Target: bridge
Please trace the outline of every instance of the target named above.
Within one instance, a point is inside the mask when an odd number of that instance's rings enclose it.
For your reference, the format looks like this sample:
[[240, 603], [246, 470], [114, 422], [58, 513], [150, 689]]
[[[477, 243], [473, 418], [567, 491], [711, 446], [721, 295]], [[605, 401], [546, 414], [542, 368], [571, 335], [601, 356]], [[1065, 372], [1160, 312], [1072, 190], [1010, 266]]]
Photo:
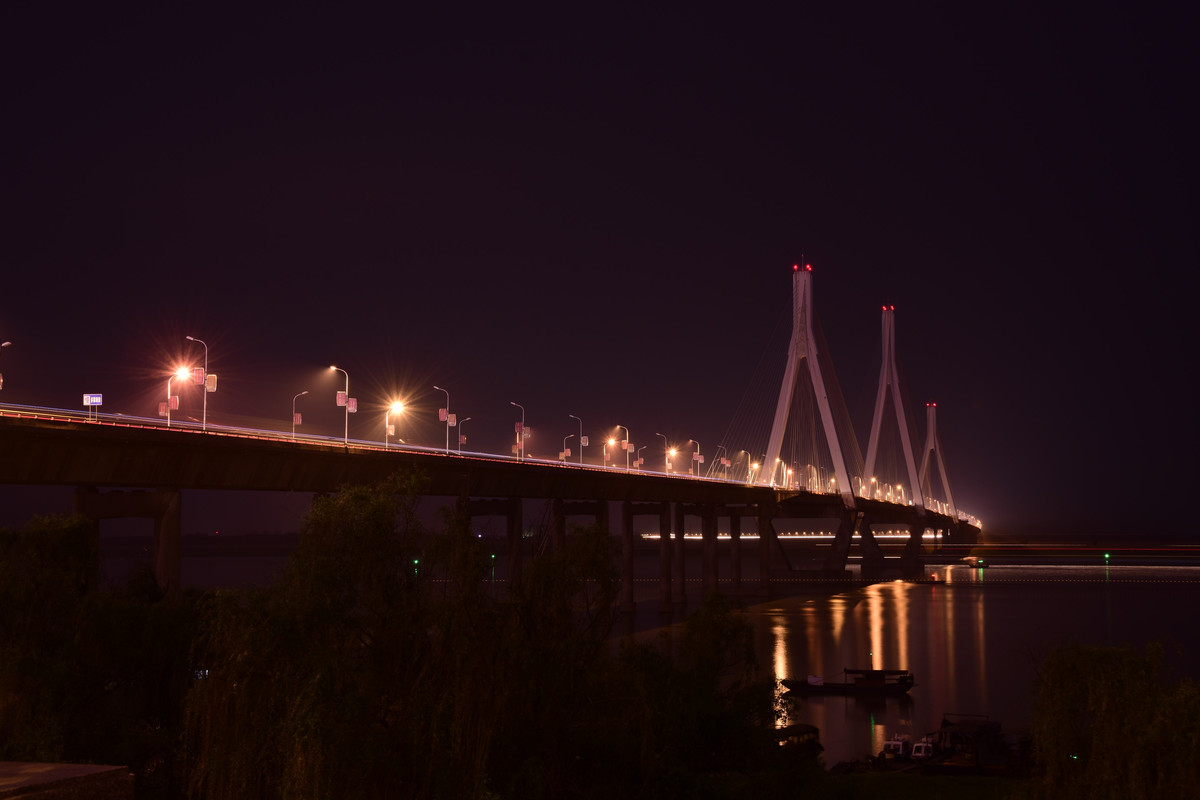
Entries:
[[[657, 520], [658, 604], [663, 611], [686, 604], [685, 526], [689, 517], [701, 523], [701, 593], [717, 590], [719, 528], [726, 528], [733, 592], [742, 593], [742, 549], [754, 538], [759, 578], [753, 594], [770, 597], [772, 575], [845, 576], [851, 548], [857, 543], [863, 577], [882, 576], [887, 569], [908, 575], [921, 574], [923, 538], [934, 533], [945, 543], [974, 542], [980, 534], [979, 522], [955, 508], [936, 431], [936, 405], [927, 405], [925, 446], [919, 467], [911, 444], [916, 438], [900, 391], [894, 348], [893, 309], [884, 308], [882, 368], [867, 457], [860, 456], [834, 383], [813, 310], [811, 269], [793, 269], [793, 324], [784, 378], [763, 460], [718, 457], [704, 474], [689, 475], [622, 468], [526, 458], [518, 447], [514, 457], [353, 440], [202, 424], [15, 406], [0, 406], [0, 484], [73, 486], [76, 510], [90, 518], [147, 517], [155, 520], [154, 573], [169, 597], [180, 591], [181, 491], [189, 489], [332, 493], [347, 485], [377, 483], [400, 470], [414, 470], [424, 477], [425, 496], [451, 498], [470, 517], [504, 517], [510, 580], [517, 580], [526, 554], [523, 500], [548, 501], [550, 546], [562, 546], [569, 517], [586, 517], [610, 531], [610, 507], [620, 508], [621, 609], [633, 610], [634, 520], [642, 516]], [[905, 492], [903, 481], [875, 476], [888, 399], [892, 402], [907, 485], [920, 490]], [[786, 519], [832, 531], [821, 547], [809, 547], [799, 565], [782, 554], [778, 527]], [[812, 436], [788, 434], [805, 411], [796, 409], [799, 401], [820, 424], [824, 439], [806, 452], [800, 442], [812, 443]], [[886, 558], [874, 532], [881, 529], [908, 531], [899, 558]], [[945, 499], [935, 500], [930, 490], [935, 464]], [[729, 453], [732, 445], [722, 443], [716, 451]]]

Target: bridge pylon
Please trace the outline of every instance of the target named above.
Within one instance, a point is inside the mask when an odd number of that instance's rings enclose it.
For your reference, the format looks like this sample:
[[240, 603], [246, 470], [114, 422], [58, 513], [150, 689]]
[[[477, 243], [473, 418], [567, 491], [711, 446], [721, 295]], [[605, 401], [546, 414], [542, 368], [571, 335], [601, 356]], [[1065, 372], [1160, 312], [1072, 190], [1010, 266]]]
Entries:
[[946, 469], [941, 445], [936, 426], [936, 403], [927, 403], [927, 431], [919, 477], [920, 492], [923, 498], [931, 496], [931, 479], [930, 472], [931, 456], [936, 456], [937, 464], [943, 490], [946, 496], [948, 508], [948, 515], [953, 520], [957, 520], [958, 514], [953, 498]]
[[812, 385], [826, 441], [833, 463], [839, 492], [846, 506], [852, 510], [855, 506], [855, 498], [820, 366], [814, 324], [811, 265], [805, 264], [803, 268], [798, 265], [793, 266], [793, 324], [785, 372], [763, 466], [756, 481], [762, 485], [776, 486], [776, 471], [773, 466], [781, 455], [785, 429], [800, 370], [806, 370]]
[[877, 396], [864, 466], [864, 480], [870, 481], [874, 478], [880, 436], [884, 417], [884, 409], [890, 396], [899, 432], [912, 500], [921, 515], [925, 510], [923, 492], [919, 491], [920, 484], [905, 407], [900, 389], [895, 353], [895, 333], [894, 306], [882, 306], [882, 361]]

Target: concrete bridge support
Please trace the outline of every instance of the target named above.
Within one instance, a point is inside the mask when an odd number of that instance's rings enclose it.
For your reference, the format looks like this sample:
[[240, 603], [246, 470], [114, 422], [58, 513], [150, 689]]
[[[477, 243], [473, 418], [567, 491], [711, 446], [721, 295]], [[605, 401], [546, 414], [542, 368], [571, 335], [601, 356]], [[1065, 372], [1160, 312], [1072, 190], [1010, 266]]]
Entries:
[[[623, 501], [622, 507], [621, 552], [621, 583], [618, 609], [623, 612], [632, 612], [636, 609], [633, 595], [635, 534], [633, 527], [634, 517], [644, 515], [655, 515], [659, 517], [659, 530], [660, 542], [669, 542], [669, 503], [637, 503], [630, 501]], [[660, 549], [660, 610], [662, 610], [664, 591], [669, 605], [670, 591], [669, 550]], [[667, 570], [664, 576], [661, 568], [663, 561], [661, 554], [666, 553]]]
[[726, 513], [729, 518], [730, 540], [730, 551], [731, 595], [735, 598], [740, 598], [741, 592], [741, 508], [725, 508]]
[[167, 600], [173, 601], [181, 597], [181, 492], [177, 490], [131, 491], [113, 491], [102, 493], [92, 487], [81, 487], [76, 488], [74, 496], [75, 511], [91, 519], [97, 527], [100, 519], [129, 518], [149, 518], [154, 520], [154, 572], [157, 584]]
[[516, 585], [520, 581], [523, 559], [523, 511], [522, 500], [519, 496], [504, 499], [482, 500], [460, 499], [460, 506], [470, 519], [479, 516], [503, 516], [506, 521], [506, 535], [508, 547], [508, 569], [510, 586]]
[[761, 600], [772, 600], [771, 583], [771, 556], [777, 544], [777, 533], [773, 525], [774, 510], [760, 507], [757, 522], [759, 537], [760, 578], [758, 595]]
[[681, 609], [686, 607], [686, 588], [684, 535], [685, 527], [685, 519], [684, 504], [677, 502], [674, 506], [674, 529], [673, 534], [674, 538], [675, 562], [674, 566], [675, 578], [673, 588], [673, 602], [676, 608]]

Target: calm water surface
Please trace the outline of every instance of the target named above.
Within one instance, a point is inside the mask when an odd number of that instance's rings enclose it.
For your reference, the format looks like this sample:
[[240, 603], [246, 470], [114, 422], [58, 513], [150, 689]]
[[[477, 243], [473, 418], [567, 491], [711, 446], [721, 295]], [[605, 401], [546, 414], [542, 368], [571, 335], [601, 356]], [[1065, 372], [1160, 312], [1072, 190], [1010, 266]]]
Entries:
[[1032, 683], [1040, 658], [1060, 644], [1115, 645], [1163, 642], [1176, 673], [1200, 677], [1200, 638], [1195, 631], [1195, 616], [1200, 604], [1200, 567], [1084, 567], [992, 566], [984, 570], [957, 566], [938, 569], [945, 584], [887, 582], [824, 598], [790, 598], [753, 607], [747, 613], [754, 626], [760, 664], [773, 667], [776, 678], [804, 678], [811, 673], [841, 681], [843, 668], [905, 668], [915, 673], [917, 684], [906, 697], [869, 700], [849, 697], [812, 697], [788, 703], [791, 721], [807, 722], [820, 728], [827, 766], [879, 753], [886, 738], [898, 732], [917, 739], [938, 727], [944, 714], [984, 714], [1000, 722], [1010, 735], [1028, 728], [1032, 710]]

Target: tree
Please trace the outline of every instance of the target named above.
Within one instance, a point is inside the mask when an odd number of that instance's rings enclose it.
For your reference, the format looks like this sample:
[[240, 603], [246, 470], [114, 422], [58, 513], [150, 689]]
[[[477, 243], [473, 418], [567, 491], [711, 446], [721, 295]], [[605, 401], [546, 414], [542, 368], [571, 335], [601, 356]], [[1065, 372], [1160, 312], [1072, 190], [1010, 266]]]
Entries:
[[1047, 798], [1191, 798], [1200, 784], [1200, 692], [1190, 679], [1168, 684], [1161, 679], [1163, 646], [1151, 644], [1143, 654], [1128, 648], [1099, 648], [1074, 645], [1054, 650], [1042, 663], [1035, 684], [1034, 748], [1041, 770], [1040, 788]]

